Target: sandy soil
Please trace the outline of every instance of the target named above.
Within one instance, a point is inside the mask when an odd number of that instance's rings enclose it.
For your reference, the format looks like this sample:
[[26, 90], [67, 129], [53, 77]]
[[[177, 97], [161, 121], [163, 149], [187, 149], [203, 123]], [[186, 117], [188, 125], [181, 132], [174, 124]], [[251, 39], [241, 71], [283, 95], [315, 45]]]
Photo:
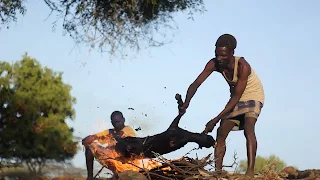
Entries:
[[[301, 171], [297, 170], [292, 167], [286, 167], [281, 173], [267, 172], [265, 175], [261, 176], [257, 176], [253, 178], [252, 179], [257, 180], [284, 180], [291, 179], [316, 180], [320, 180], [320, 169], [318, 170], [315, 169], [311, 170], [307, 170]], [[198, 179], [207, 180], [249, 180], [250, 178], [247, 177], [241, 174], [225, 174], [218, 177], [206, 176], [208, 177], [190, 177], [183, 179], [186, 180], [194, 180]], [[14, 179], [19, 180], [86, 180], [86, 178], [84, 177], [68, 176], [63, 176], [52, 178], [48, 178], [43, 176], [41, 177], [19, 177]], [[122, 177], [120, 173], [121, 180], [148, 180], [147, 177], [146, 177], [139, 173], [131, 171], [132, 172], [127, 172], [122, 174]], [[109, 180], [106, 178], [99, 178], [96, 180]], [[164, 178], [159, 178], [162, 179]]]

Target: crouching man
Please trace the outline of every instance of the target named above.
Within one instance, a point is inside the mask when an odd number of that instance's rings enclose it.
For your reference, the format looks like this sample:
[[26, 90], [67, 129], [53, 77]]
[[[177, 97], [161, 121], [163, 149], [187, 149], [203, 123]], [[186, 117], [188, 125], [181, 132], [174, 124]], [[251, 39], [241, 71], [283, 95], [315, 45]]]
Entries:
[[[111, 122], [114, 128], [112, 129], [106, 130], [102, 132], [92, 135], [87, 136], [87, 137], [82, 140], [82, 143], [85, 147], [86, 166], [87, 168], [87, 180], [92, 180], [93, 178], [93, 165], [95, 154], [100, 152], [94, 152], [90, 149], [89, 145], [95, 141], [95, 140], [99, 140], [104, 138], [103, 137], [111, 134], [115, 137], [129, 137], [127, 136], [135, 137], [136, 135], [134, 129], [129, 126], [125, 126], [125, 119], [123, 115], [120, 111], [114, 111], [111, 115]], [[112, 168], [114, 167], [107, 167], [115, 174], [113, 175], [117, 176], [115, 169]]]

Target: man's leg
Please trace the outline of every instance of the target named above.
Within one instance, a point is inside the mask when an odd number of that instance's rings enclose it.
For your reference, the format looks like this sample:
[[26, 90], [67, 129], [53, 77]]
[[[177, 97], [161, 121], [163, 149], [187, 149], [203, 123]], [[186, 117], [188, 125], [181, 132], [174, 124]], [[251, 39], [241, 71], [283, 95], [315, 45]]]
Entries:
[[254, 175], [254, 169], [256, 156], [257, 146], [257, 142], [255, 132], [255, 126], [257, 119], [258, 118], [250, 117], [245, 117], [244, 126], [244, 134], [246, 138], [247, 154], [247, 158], [248, 168], [246, 174], [247, 175], [251, 177], [255, 176]]
[[85, 147], [85, 155], [86, 159], [87, 175], [87, 179], [93, 179], [93, 169], [94, 157], [92, 153], [92, 152], [89, 147]]
[[217, 130], [217, 141], [216, 139], [217, 146], [216, 146], [214, 151], [215, 159], [215, 167], [216, 171], [221, 171], [222, 169], [223, 163], [223, 159], [225, 154], [226, 148], [225, 141], [229, 133], [236, 124], [236, 123], [229, 120], [222, 120], [221, 123], [220, 127]]

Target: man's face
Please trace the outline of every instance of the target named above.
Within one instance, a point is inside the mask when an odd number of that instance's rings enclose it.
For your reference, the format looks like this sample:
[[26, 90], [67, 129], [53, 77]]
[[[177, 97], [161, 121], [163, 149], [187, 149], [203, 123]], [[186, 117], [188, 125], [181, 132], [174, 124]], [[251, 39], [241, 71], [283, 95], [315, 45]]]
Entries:
[[216, 47], [215, 51], [215, 55], [219, 66], [222, 67], [226, 68], [231, 60], [232, 60], [234, 53], [234, 51], [232, 50], [227, 49], [229, 48], [223, 47]]
[[125, 122], [124, 118], [120, 115], [115, 115], [111, 120], [111, 122], [115, 129], [122, 129], [124, 126], [124, 122]]

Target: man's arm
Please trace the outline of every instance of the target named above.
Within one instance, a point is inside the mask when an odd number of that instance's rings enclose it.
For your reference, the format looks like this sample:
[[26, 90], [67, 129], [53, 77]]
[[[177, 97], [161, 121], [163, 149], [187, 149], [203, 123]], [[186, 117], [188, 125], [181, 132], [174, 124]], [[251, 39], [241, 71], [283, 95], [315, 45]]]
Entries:
[[215, 69], [215, 66], [213, 61], [211, 59], [206, 65], [202, 72], [201, 72], [195, 80], [189, 87], [187, 91], [186, 97], [184, 105], [184, 108], [186, 108], [188, 107], [190, 102], [192, 98], [196, 92], [198, 88], [208, 77]]
[[88, 136], [83, 139], [82, 140], [82, 145], [87, 146], [89, 146], [93, 141], [97, 139], [97, 136], [95, 135], [90, 135]]
[[86, 146], [90, 145], [93, 141], [97, 140], [99, 137], [108, 135], [109, 134], [109, 130], [104, 130], [106, 131], [103, 131], [99, 133], [87, 136], [87, 137], [82, 140], [82, 144], [85, 146]]
[[222, 112], [215, 118], [213, 119], [216, 121], [215, 124], [229, 112], [234, 108], [239, 101], [244, 91], [247, 84], [248, 76], [250, 75], [251, 69], [249, 64], [244, 60], [243, 63], [239, 64], [239, 77], [237, 83], [236, 82], [234, 93], [228, 102], [226, 106]]

